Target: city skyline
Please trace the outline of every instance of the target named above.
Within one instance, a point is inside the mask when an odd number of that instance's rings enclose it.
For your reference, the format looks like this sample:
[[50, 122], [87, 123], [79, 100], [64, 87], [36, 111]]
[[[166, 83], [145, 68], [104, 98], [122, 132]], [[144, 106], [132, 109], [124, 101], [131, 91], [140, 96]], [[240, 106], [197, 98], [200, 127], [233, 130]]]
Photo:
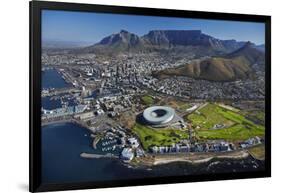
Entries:
[[204, 33], [212, 36], [221, 40], [234, 39], [238, 41], [250, 41], [258, 45], [260, 44], [264, 44], [265, 30], [264, 23], [246, 22], [215, 20], [200, 19], [178, 18], [161, 17], [151, 16], [140, 16], [134, 15], [94, 13], [63, 11], [43, 10], [42, 15], [42, 37], [43, 41], [53, 41], [74, 42], [78, 42], [86, 44], [93, 44], [98, 42], [105, 37], [114, 33], [118, 33], [122, 29], [141, 36], [147, 33], [151, 30], [200, 30]]

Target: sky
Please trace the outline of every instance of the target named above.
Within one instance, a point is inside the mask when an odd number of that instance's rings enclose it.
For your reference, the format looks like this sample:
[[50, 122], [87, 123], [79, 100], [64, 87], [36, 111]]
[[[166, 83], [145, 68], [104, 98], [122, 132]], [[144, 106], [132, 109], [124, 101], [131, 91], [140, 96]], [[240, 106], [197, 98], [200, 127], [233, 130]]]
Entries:
[[230, 39], [234, 39], [238, 41], [250, 41], [256, 44], [264, 44], [265, 30], [265, 23], [218, 20], [197, 19], [164, 17], [131, 15], [119, 14], [97, 13], [65, 11], [43, 10], [42, 13], [42, 41], [49, 41], [79, 42], [89, 44], [97, 43], [103, 38], [114, 33], [118, 33], [122, 29], [141, 36], [148, 33], [151, 30], [200, 30], [204, 33], [223, 40]]

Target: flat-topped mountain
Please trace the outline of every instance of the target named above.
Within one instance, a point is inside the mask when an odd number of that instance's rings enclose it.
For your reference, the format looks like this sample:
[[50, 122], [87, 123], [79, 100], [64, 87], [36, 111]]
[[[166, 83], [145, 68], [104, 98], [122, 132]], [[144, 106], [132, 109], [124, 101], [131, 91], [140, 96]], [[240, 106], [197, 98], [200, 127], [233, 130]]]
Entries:
[[153, 45], [157, 45], [176, 46], [178, 45], [183, 46], [210, 46], [219, 49], [223, 49], [223, 45], [221, 41], [210, 36], [206, 35], [201, 32], [201, 30], [154, 30], [152, 31], [151, 31], [147, 34], [143, 36], [143, 38]]
[[186, 52], [194, 52], [195, 55], [215, 55], [223, 53], [229, 53], [239, 48], [245, 44], [245, 42], [239, 42], [235, 40], [220, 40], [218, 39], [203, 33], [199, 30], [153, 30], [142, 36], [137, 35], [124, 30], [121, 30], [120, 32], [108, 36], [104, 38], [98, 43], [88, 47], [81, 49], [80, 52], [87, 53], [99, 53], [108, 54], [106, 53], [115, 54], [129, 52], [136, 53], [140, 52], [145, 53], [154, 51], [156, 52], [167, 51], [171, 52], [175, 51]]

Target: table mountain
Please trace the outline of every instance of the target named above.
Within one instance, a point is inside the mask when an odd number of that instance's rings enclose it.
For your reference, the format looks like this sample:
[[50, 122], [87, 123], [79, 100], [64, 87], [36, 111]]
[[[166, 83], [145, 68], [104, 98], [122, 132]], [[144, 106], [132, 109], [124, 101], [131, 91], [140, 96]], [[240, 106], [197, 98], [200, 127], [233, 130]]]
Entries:
[[86, 53], [92, 53], [113, 54], [126, 53], [130, 52], [133, 53], [164, 52], [172, 52], [187, 53], [194, 52], [193, 54], [198, 56], [213, 55], [217, 55], [223, 53], [229, 53], [239, 48], [245, 44], [245, 42], [239, 42], [235, 40], [220, 40], [209, 35], [202, 33], [201, 30], [153, 30], [142, 36], [141, 37], [135, 34], [129, 32], [125, 30], [121, 30], [120, 32], [108, 36], [104, 38], [98, 43], [93, 45], [79, 50], [79, 52]]

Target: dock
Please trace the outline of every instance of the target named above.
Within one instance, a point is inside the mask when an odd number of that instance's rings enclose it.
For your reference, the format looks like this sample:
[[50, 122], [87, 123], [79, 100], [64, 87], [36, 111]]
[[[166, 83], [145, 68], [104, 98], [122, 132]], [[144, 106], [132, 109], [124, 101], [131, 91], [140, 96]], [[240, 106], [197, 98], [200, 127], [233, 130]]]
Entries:
[[95, 159], [106, 158], [119, 158], [119, 157], [115, 155], [110, 153], [104, 154], [98, 154], [86, 153], [82, 153], [81, 152], [80, 157], [85, 158]]

